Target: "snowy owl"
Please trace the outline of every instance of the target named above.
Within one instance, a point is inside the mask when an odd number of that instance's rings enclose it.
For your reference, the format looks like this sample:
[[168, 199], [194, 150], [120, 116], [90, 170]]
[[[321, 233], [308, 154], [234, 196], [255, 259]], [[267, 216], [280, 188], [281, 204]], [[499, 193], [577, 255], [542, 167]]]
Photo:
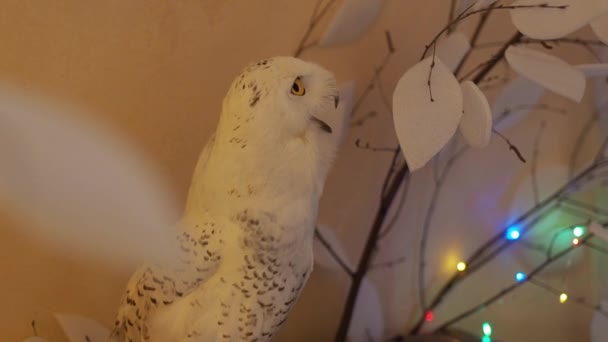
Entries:
[[309, 276], [313, 266], [312, 246], [319, 201], [327, 174], [334, 159], [344, 126], [336, 82], [332, 74], [320, 66], [291, 57], [275, 57], [249, 65], [232, 83], [224, 100], [218, 126], [200, 155], [192, 180], [184, 213], [177, 227], [177, 242], [181, 251], [178, 260], [162, 264], [152, 263], [141, 266], [129, 281], [118, 312], [113, 335], [125, 341], [269, 341], [285, 321]]

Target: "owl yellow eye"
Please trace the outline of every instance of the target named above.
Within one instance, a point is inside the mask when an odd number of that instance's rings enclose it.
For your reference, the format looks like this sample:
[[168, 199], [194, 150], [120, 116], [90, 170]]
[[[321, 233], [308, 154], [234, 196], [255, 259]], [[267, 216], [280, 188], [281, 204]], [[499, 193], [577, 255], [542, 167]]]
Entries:
[[291, 93], [297, 96], [301, 96], [305, 95], [305, 89], [300, 78], [298, 76], [294, 82], [291, 88]]

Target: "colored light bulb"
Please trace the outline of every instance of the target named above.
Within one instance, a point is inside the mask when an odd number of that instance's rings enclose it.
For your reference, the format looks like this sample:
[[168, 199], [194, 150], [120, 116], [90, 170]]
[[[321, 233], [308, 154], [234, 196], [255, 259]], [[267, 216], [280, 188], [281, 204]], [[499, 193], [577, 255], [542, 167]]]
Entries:
[[466, 268], [466, 263], [462, 262], [459, 262], [456, 266], [457, 270], [461, 272], [465, 270]]
[[565, 293], [561, 293], [559, 299], [560, 303], [565, 303], [567, 301], [568, 297], [569, 296]]
[[517, 282], [520, 282], [526, 279], [526, 275], [522, 272], [518, 272], [517, 274], [516, 272], [515, 278]]
[[584, 227], [580, 226], [578, 226], [573, 228], [573, 234], [575, 237], [579, 237], [583, 236], [585, 231]]
[[425, 321], [429, 322], [433, 321], [434, 317], [434, 315], [432, 311], [428, 311], [426, 312], [424, 317]]
[[484, 322], [482, 325], [482, 329], [484, 336], [491, 336], [492, 332], [492, 330], [491, 326], [488, 322]]
[[516, 227], [512, 227], [508, 229], [505, 234], [507, 240], [515, 240], [519, 239], [521, 235], [520, 230]]
[[578, 238], [574, 238], [572, 241], [572, 244], [576, 246], [577, 245], [579, 245], [580, 241]]

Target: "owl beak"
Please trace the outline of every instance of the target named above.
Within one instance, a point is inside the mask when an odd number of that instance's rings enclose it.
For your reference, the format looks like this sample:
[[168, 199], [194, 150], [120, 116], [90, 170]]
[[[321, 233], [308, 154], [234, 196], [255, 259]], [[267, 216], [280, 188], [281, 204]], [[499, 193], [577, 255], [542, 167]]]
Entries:
[[322, 130], [326, 132], [331, 134], [332, 133], [332, 129], [328, 124], [321, 120], [313, 116], [311, 116], [311, 120], [317, 123]]
[[339, 102], [339, 96], [334, 96], [334, 97], [335, 108], [337, 109]]

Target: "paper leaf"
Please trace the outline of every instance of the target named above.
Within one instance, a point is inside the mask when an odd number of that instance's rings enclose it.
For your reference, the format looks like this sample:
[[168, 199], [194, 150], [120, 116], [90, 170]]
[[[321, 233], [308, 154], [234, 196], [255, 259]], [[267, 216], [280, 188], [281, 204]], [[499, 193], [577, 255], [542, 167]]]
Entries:
[[519, 0], [512, 3], [513, 6], [524, 6], [537, 5], [541, 3], [551, 6], [568, 6], [564, 9], [556, 8], [520, 8], [510, 10], [511, 18], [513, 23], [517, 29], [530, 38], [539, 39], [555, 39], [563, 37], [583, 27], [596, 17], [602, 14], [602, 12], [595, 0]]
[[327, 47], [343, 45], [351, 43], [359, 39], [365, 34], [375, 21], [384, 5], [385, 0], [345, 0], [332, 21], [319, 41], [319, 46], [323, 47]]
[[463, 104], [464, 112], [459, 127], [460, 131], [469, 145], [473, 147], [484, 147], [489, 143], [492, 129], [492, 113], [488, 102], [482, 91], [478, 88], [476, 84], [470, 81], [466, 81], [461, 84], [463, 95]]
[[492, 109], [494, 120], [494, 125], [499, 127], [503, 130], [509, 129], [519, 123], [520, 120], [533, 110], [534, 106], [538, 104], [545, 92], [545, 89], [536, 83], [522, 77], [517, 77], [504, 87], [502, 92], [494, 102]]
[[37, 336], [33, 336], [35, 337], [30, 337], [23, 340], [21, 341], [24, 342], [49, 342], [48, 340]]
[[[591, 322], [590, 333], [591, 337], [590, 342], [605, 342], [608, 337], [608, 319], [603, 313], [596, 310], [593, 314]], [[599, 306], [602, 311], [608, 312], [608, 301], [605, 300], [600, 302]]]
[[608, 63], [600, 63], [596, 64], [587, 64], [575, 65], [578, 70], [582, 71], [585, 76], [590, 77], [604, 77], [608, 76]]
[[581, 101], [585, 91], [586, 81], [584, 74], [579, 70], [557, 57], [535, 50], [523, 47], [511, 46], [506, 51], [506, 59], [508, 63], [518, 74], [529, 79], [558, 94], [577, 102]]
[[75, 108], [37, 95], [26, 94], [14, 88], [0, 85], [0, 200], [8, 209], [28, 222], [22, 232], [70, 254], [73, 258], [92, 257], [104, 262], [122, 266], [127, 262], [141, 262], [143, 258], [160, 261], [173, 255], [168, 241], [172, 241], [171, 226], [177, 216], [177, 207], [163, 178], [155, 172], [155, 168], [132, 146], [107, 127], [84, 118], [91, 117]]
[[[345, 250], [341, 242], [336, 235], [333, 230], [326, 226], [321, 224], [317, 225], [318, 233], [331, 248], [339, 259], [343, 261], [350, 270], [353, 270], [354, 266]], [[320, 237], [316, 233], [313, 245], [314, 260], [316, 264], [327, 269], [343, 272], [342, 268], [335, 258], [329, 251], [327, 247], [322, 242]]]
[[348, 334], [348, 340], [351, 342], [358, 342], [379, 341], [383, 340], [384, 334], [384, 325], [383, 310], [380, 298], [374, 285], [367, 279], [363, 279], [355, 305], [353, 314]]
[[462, 116], [463, 102], [461, 87], [457, 80], [449, 69], [440, 60], [436, 58], [430, 81], [434, 102], [431, 99], [427, 83], [432, 60], [432, 55], [415, 65], [406, 72], [398, 82], [393, 95], [393, 117], [396, 133], [410, 171], [413, 171], [422, 167], [449, 141], [455, 132]]
[[608, 14], [605, 14], [591, 21], [590, 25], [592, 29], [595, 34], [603, 43], [608, 44]]
[[70, 342], [78, 342], [87, 341], [98, 342], [96, 341], [104, 342], [108, 341], [111, 331], [96, 321], [79, 315], [63, 314], [56, 313], [55, 317]]
[[440, 59], [451, 71], [455, 70], [466, 54], [471, 49], [469, 38], [461, 32], [454, 32], [438, 42], [436, 48], [436, 57]]

